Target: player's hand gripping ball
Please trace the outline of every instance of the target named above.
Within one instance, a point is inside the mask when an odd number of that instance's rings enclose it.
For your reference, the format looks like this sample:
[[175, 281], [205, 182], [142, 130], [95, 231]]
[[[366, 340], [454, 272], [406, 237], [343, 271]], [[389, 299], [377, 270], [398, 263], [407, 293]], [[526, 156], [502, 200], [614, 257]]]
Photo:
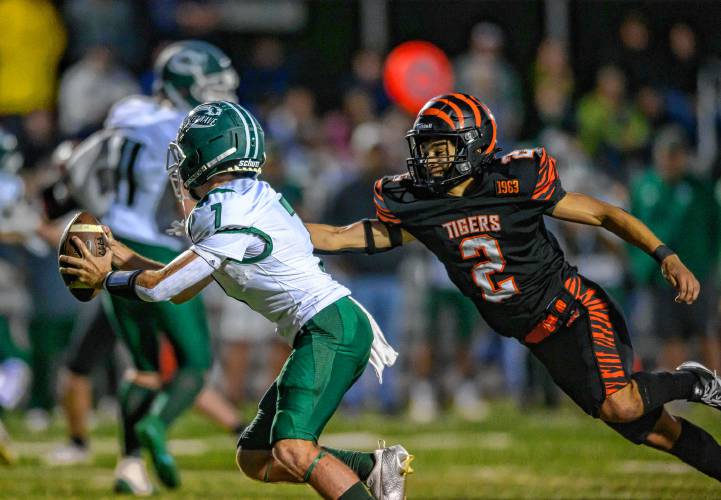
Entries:
[[[94, 216], [87, 212], [81, 212], [70, 221], [63, 232], [58, 249], [59, 257], [68, 256], [81, 259], [88, 255], [95, 257], [110, 257], [110, 253], [104, 230], [101, 224]], [[61, 270], [61, 275], [65, 283], [74, 297], [83, 302], [89, 301], [99, 293], [99, 289], [90, 284], [82, 282], [77, 275], [71, 274], [76, 270], [67, 268], [68, 264], [64, 259], [59, 259]], [[85, 245], [81, 249], [80, 245]]]

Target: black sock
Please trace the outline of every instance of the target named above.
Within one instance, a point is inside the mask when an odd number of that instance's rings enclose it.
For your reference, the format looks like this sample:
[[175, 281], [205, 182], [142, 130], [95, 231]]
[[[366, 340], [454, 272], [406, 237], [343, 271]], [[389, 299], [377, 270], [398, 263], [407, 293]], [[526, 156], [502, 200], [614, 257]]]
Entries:
[[676, 372], [659, 372], [655, 373], [645, 372], [637, 372], [632, 375], [632, 379], [636, 381], [644, 406], [644, 414], [663, 406], [665, 403], [676, 400], [687, 400], [692, 397], [695, 385], [698, 381], [697, 376], [689, 371], [680, 371]]
[[337, 500], [373, 500], [373, 498], [363, 483], [359, 481], [352, 486], [341, 495]]
[[70, 436], [70, 440], [72, 444], [76, 446], [84, 449], [88, 447], [87, 439], [80, 436]]
[[707, 475], [721, 482], [721, 447], [709, 433], [686, 420], [680, 417], [676, 417], [680, 422], [682, 427], [680, 435], [673, 447], [669, 452], [681, 460]]
[[231, 433], [236, 436], [240, 435], [244, 431], [248, 424], [241, 422], [237, 424], [231, 429]]

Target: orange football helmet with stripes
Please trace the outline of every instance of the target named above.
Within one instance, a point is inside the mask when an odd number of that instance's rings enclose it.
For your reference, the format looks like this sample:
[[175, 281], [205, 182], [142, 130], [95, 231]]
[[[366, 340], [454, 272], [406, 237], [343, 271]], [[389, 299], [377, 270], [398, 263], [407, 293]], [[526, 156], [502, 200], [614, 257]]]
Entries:
[[[437, 96], [429, 100], [419, 112], [413, 125], [406, 135], [411, 155], [407, 160], [408, 170], [416, 186], [438, 193], [445, 192], [471, 175], [481, 173], [484, 166], [493, 159], [495, 153], [499, 150], [496, 146], [497, 125], [489, 108], [475, 97], [465, 93], [452, 93]], [[422, 145], [426, 142], [446, 138], [455, 142], [455, 154], [447, 157], [434, 157], [437, 162], [447, 165], [443, 170], [443, 175], [433, 174], [429, 168], [427, 152], [423, 151]]]

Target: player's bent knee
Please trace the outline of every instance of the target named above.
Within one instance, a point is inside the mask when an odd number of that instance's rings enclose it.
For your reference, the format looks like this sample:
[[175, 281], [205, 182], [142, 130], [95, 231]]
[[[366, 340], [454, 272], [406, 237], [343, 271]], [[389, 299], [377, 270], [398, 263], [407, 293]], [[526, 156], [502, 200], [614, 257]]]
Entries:
[[288, 469], [298, 474], [304, 472], [318, 451], [313, 442], [296, 439], [285, 439], [276, 442], [273, 447], [273, 455], [277, 461], [284, 465]]
[[269, 463], [273, 457], [269, 452], [254, 450], [245, 450], [241, 447], [238, 447], [236, 453], [236, 464], [241, 472], [248, 478], [260, 481], [264, 481], [265, 477], [265, 470]]
[[657, 423], [663, 412], [663, 408], [659, 408], [642, 416], [631, 422], [610, 422], [606, 421], [607, 425], [627, 439], [635, 444], [645, 444], [649, 435], [654, 432]]
[[635, 392], [630, 391], [617, 392], [605, 399], [600, 409], [600, 418], [605, 421], [611, 423], [623, 423], [632, 422], [638, 419], [643, 415], [644, 409], [642, 400], [635, 396]]

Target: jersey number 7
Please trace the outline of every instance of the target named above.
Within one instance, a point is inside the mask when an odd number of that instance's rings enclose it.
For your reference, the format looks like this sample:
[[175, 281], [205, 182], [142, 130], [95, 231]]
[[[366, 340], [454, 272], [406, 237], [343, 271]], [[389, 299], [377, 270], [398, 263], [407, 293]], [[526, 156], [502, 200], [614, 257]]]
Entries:
[[466, 238], [460, 242], [460, 249], [461, 255], [464, 260], [479, 258], [483, 255], [487, 260], [475, 264], [471, 272], [474, 282], [481, 290], [483, 299], [489, 302], [499, 303], [520, 292], [513, 276], [495, 283], [491, 274], [504, 271], [506, 263], [497, 240], [487, 235], [479, 235]]

